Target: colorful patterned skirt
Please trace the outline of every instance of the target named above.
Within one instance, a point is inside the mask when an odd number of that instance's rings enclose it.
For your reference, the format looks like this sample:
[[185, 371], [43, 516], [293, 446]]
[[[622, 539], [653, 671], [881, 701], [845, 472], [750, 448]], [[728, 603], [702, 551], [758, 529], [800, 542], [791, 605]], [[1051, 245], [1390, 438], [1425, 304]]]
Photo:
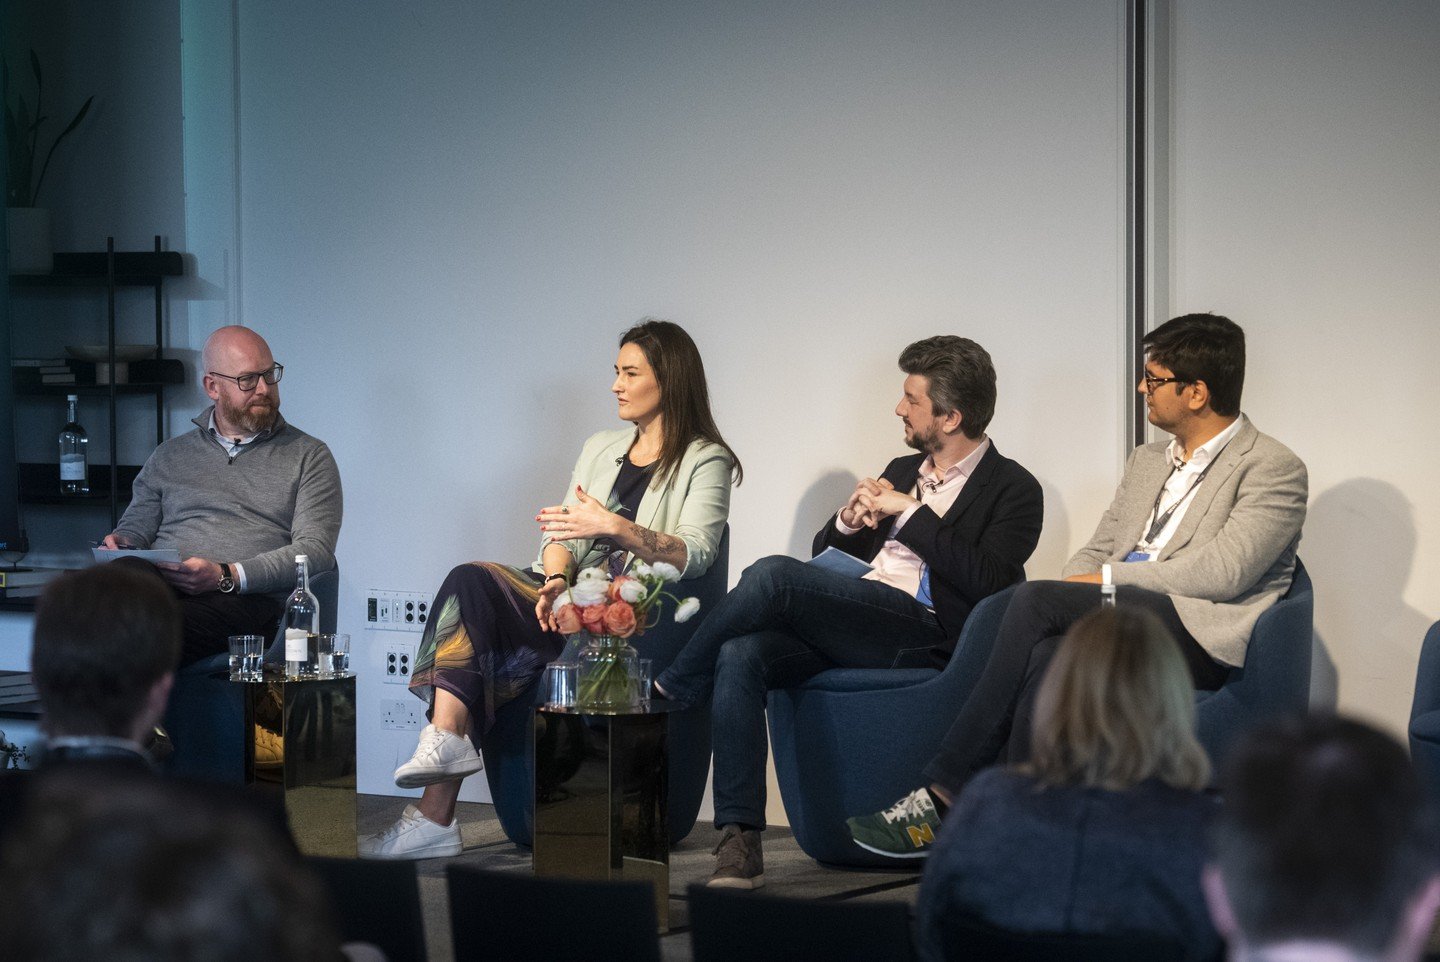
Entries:
[[541, 674], [545, 665], [559, 657], [565, 642], [564, 635], [542, 630], [534, 614], [540, 585], [531, 571], [488, 562], [474, 562], [455, 567], [445, 578], [434, 599], [410, 682], [410, 690], [433, 706], [435, 688], [442, 688], [461, 700], [470, 712], [472, 736], [477, 736], [493, 726], [496, 710], [524, 692]]

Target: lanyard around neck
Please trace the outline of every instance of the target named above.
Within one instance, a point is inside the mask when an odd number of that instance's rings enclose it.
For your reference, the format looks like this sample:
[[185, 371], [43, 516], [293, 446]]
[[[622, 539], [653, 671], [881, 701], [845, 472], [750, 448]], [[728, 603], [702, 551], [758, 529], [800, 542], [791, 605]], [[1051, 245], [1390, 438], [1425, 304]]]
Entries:
[[1151, 545], [1165, 528], [1180, 506], [1194, 493], [1218, 459], [1219, 451], [1196, 476], [1192, 482], [1175, 502], [1161, 514], [1159, 507], [1170, 478], [1182, 466], [1174, 466], [1156, 496], [1152, 509], [1153, 520], [1147, 531], [1142, 543], [1147, 546]]

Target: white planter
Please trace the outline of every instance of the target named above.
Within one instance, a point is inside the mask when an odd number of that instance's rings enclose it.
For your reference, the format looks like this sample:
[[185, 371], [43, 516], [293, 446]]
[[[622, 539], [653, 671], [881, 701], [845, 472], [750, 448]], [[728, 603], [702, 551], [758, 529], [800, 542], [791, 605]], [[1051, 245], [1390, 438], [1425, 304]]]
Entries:
[[6, 213], [6, 220], [9, 258], [8, 268], [11, 272], [26, 273], [50, 273], [53, 268], [53, 252], [51, 244], [51, 218], [49, 209], [29, 207], [9, 207]]

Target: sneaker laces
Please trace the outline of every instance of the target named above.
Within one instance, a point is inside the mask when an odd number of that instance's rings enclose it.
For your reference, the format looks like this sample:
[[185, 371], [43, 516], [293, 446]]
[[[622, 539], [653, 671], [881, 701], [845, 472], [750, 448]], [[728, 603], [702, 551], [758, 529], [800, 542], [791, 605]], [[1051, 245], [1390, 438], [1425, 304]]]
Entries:
[[745, 863], [746, 852], [741, 830], [731, 827], [727, 827], [712, 853], [717, 857], [716, 873], [726, 869], [741, 872]]
[[899, 801], [882, 815], [888, 823], [893, 823], [897, 821], [915, 819], [923, 819], [936, 809], [925, 788], [916, 790]]
[[408, 811], [402, 813], [400, 817], [385, 830], [376, 836], [380, 842], [390, 841], [399, 835], [423, 816], [417, 809], [412, 813]]
[[428, 731], [423, 733], [417, 746], [413, 759], [417, 760], [427, 756], [436, 754], [444, 740], [447, 733], [437, 727], [433, 727]]

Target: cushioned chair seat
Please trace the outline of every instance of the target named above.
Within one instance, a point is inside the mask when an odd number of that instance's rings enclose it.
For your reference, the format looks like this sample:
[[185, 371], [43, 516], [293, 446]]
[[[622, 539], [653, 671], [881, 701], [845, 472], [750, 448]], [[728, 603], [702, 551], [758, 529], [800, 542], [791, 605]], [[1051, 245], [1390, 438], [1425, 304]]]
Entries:
[[[498, 710], [492, 728], [480, 737], [480, 748], [485, 764], [484, 770], [498, 818], [507, 837], [517, 844], [530, 847], [533, 837], [534, 751], [534, 707], [542, 701], [538, 679], [525, 692]], [[679, 843], [694, 827], [706, 786], [710, 767], [711, 727], [709, 708], [669, 714], [669, 788], [667, 813], [672, 844]], [[630, 640], [642, 657], [652, 659], [654, 675], [658, 676], [670, 663], [711, 609], [723, 598], [727, 590], [729, 530], [726, 525], [713, 563], [705, 575], [680, 582], [672, 593], [680, 598], [694, 596], [702, 602], [699, 614], [686, 623], [676, 624], [667, 609], [659, 625]]]
[[848, 816], [883, 809], [925, 782], [922, 773], [981, 673], [1014, 588], [985, 599], [973, 610], [945, 670], [921, 669], [886, 670], [834, 669], [820, 673], [797, 688], [771, 691], [769, 703], [769, 727], [779, 787], [792, 831], [802, 850], [819, 861], [836, 865], [896, 867], [895, 861], [857, 847], [843, 824]]
[[[228, 651], [187, 665], [178, 672], [163, 722], [174, 744], [174, 752], [166, 766], [171, 773], [187, 777], [239, 784], [244, 781], [244, 710], [242, 686], [228, 681]], [[336, 630], [338, 597], [338, 568], [311, 576], [310, 588], [320, 604], [320, 632], [332, 633]]]
[[1313, 587], [1308, 573], [1298, 558], [1293, 580], [1285, 596], [1259, 617], [1246, 650], [1246, 665], [1232, 670], [1221, 688], [1213, 692], [1197, 692], [1197, 735], [1218, 771], [1223, 766], [1236, 739], [1246, 731], [1278, 715], [1303, 713], [1308, 710], [1313, 640]]

